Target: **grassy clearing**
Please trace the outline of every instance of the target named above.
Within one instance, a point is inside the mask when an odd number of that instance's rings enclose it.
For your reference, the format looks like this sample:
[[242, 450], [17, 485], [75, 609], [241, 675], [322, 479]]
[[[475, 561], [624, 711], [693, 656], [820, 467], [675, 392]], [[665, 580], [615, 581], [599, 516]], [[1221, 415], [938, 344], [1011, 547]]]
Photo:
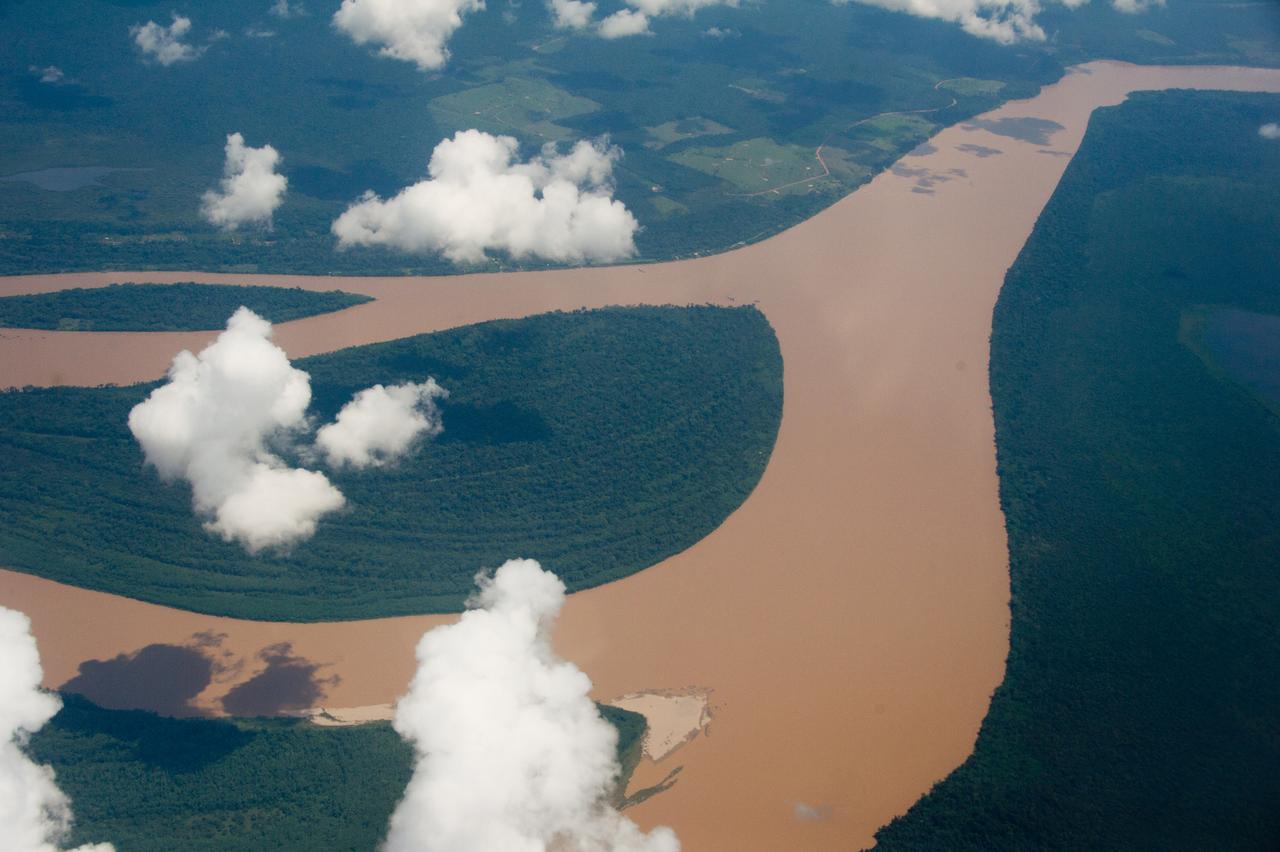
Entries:
[[452, 127], [457, 130], [476, 128], [494, 133], [549, 140], [565, 139], [573, 134], [570, 130], [555, 123], [561, 119], [588, 114], [601, 108], [594, 100], [576, 96], [541, 79], [509, 77], [501, 81], [433, 99], [428, 106], [440, 127]]
[[942, 81], [937, 87], [964, 97], [981, 96], [994, 96], [1003, 90], [1006, 84], [1000, 80], [992, 80], [968, 77], [960, 77]]
[[654, 150], [658, 150], [679, 141], [711, 135], [720, 135], [732, 133], [733, 129], [706, 118], [692, 117], [667, 122], [651, 127], [645, 128], [650, 139], [644, 143], [645, 147]]
[[[745, 192], [768, 190], [823, 174], [812, 150], [795, 145], [782, 145], [769, 138], [754, 138], [726, 147], [702, 147], [690, 148], [670, 156], [671, 161], [722, 179]], [[799, 186], [799, 191], [804, 192], [804, 186]]]

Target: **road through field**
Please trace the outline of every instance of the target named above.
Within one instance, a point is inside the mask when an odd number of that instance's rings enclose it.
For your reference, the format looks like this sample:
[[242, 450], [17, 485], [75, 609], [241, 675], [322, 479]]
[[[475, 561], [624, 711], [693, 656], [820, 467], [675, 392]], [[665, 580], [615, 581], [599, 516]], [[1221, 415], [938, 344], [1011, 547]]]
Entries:
[[[911, 156], [820, 215], [767, 241], [710, 258], [654, 265], [428, 279], [371, 279], [136, 273], [64, 275], [0, 279], [3, 295], [133, 281], [198, 280], [345, 289], [378, 297], [372, 304], [279, 326], [277, 339], [293, 357], [500, 317], [615, 304], [756, 302], [776, 329], [785, 361], [785, 409], [774, 455], [756, 491], [717, 531], [687, 551], [625, 580], [571, 596], [556, 632], [557, 647], [590, 674], [602, 699], [649, 690], [710, 689], [711, 727], [656, 765], [642, 764], [635, 783], [651, 783], [682, 765], [675, 786], [630, 811], [640, 823], [674, 825], [689, 851], [850, 849], [870, 844], [874, 832], [967, 757], [1007, 654], [1009, 585], [1005, 532], [999, 505], [987, 369], [992, 309], [1004, 276], [1082, 138], [1091, 110], [1118, 102], [1131, 90], [1182, 87], [1280, 91], [1280, 71], [1216, 68], [1162, 68], [1093, 62], [1037, 95], [942, 132]], [[198, 645], [223, 663], [196, 704], [216, 712], [221, 696], [265, 667], [257, 652], [282, 641], [326, 678], [324, 705], [336, 708], [388, 703], [404, 690], [413, 669], [412, 647], [423, 629], [450, 619], [437, 616], [307, 625], [248, 622], [200, 616], [0, 571], [0, 602], [31, 615], [51, 688], [72, 679], [86, 661], [112, 660], [122, 674], [146, 655], [129, 657], [148, 644]], [[176, 351], [208, 342], [210, 334], [114, 334], [0, 331], [0, 385], [150, 381], [160, 376]], [[161, 684], [139, 677], [138, 702]]]

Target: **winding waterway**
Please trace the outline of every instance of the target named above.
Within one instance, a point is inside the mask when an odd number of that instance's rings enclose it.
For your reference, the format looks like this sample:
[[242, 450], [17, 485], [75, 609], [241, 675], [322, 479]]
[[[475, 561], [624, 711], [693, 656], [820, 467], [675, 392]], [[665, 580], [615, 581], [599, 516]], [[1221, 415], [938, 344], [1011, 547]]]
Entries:
[[[295, 357], [494, 318], [612, 304], [756, 302], [777, 331], [785, 364], [784, 414], [773, 457], [756, 491], [717, 531], [684, 553], [622, 581], [571, 596], [557, 630], [556, 646], [590, 674], [601, 699], [649, 690], [710, 689], [711, 727], [657, 764], [642, 763], [633, 786], [652, 784], [680, 765], [675, 786], [629, 811], [643, 825], [672, 824], [690, 851], [848, 849], [869, 844], [876, 830], [966, 758], [1004, 666], [1009, 628], [1007, 545], [999, 506], [987, 370], [992, 309], [1003, 279], [1081, 139], [1092, 109], [1119, 102], [1131, 90], [1181, 87], [1280, 91], [1280, 71], [1204, 67], [1164, 68], [1092, 62], [1027, 101], [1009, 103], [973, 122], [944, 130], [916, 153], [823, 213], [772, 239], [715, 257], [656, 265], [426, 279], [390, 279], [131, 273], [0, 278], [0, 295], [120, 282], [196, 280], [344, 289], [374, 295], [376, 302], [278, 327], [278, 341]], [[447, 616], [304, 625], [247, 622], [196, 615], [0, 571], [0, 602], [31, 615], [51, 688], [72, 679], [85, 661], [109, 659], [153, 644], [188, 645], [197, 633], [227, 661], [192, 705], [213, 712], [226, 692], [261, 670], [257, 652], [282, 641], [330, 681], [321, 704], [335, 708], [391, 703], [409, 682], [416, 638]], [[121, 383], [158, 378], [178, 349], [202, 346], [211, 334], [123, 334], [7, 330], [0, 332], [0, 386]]]

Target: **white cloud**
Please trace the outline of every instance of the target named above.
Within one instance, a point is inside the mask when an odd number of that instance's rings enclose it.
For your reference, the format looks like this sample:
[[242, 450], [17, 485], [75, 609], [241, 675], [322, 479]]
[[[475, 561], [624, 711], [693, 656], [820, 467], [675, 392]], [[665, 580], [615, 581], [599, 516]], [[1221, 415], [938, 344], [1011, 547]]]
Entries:
[[269, 443], [306, 427], [305, 413], [311, 398], [309, 375], [292, 367], [284, 351], [270, 341], [272, 325], [242, 306], [232, 315], [223, 334], [197, 355], [185, 350], [175, 357], [166, 382], [130, 412], [128, 424], [149, 462], [165, 480], [184, 479], [191, 484], [196, 512], [208, 518], [205, 528], [254, 552], [270, 547], [284, 547], [313, 535], [319, 518], [344, 506], [344, 498], [322, 473], [290, 468], [267, 448]]
[[1268, 123], [1261, 126], [1258, 132], [1261, 137], [1267, 139], [1280, 139], [1280, 124], [1274, 123]]
[[281, 19], [287, 19], [306, 15], [306, 11], [304, 5], [300, 2], [290, 2], [290, 0], [275, 0], [267, 12], [272, 15]]
[[920, 17], [939, 19], [959, 24], [964, 30], [972, 35], [1008, 44], [1021, 40], [1044, 41], [1044, 31], [1033, 19], [1041, 9], [1037, 0], [833, 0], [838, 6], [851, 2], [858, 2]]
[[40, 82], [48, 84], [57, 84], [63, 81], [65, 74], [59, 67], [53, 65], [44, 67], [30, 66], [29, 71], [39, 77]]
[[432, 378], [423, 383], [407, 383], [388, 387], [378, 384], [357, 393], [339, 412], [334, 423], [321, 427], [316, 436], [316, 444], [332, 467], [341, 467], [348, 464], [355, 468], [383, 465], [404, 455], [420, 436], [437, 436], [442, 430], [439, 412], [434, 400], [448, 395]]
[[608, 40], [652, 33], [649, 27], [649, 17], [643, 13], [629, 9], [622, 9], [608, 16], [601, 21], [598, 30], [600, 37]]
[[553, 13], [555, 27], [563, 29], [585, 29], [590, 26], [597, 7], [597, 3], [580, 0], [550, 0], [550, 7]]
[[[653, 17], [681, 15], [691, 17], [700, 9], [712, 6], [738, 6], [738, 0], [625, 0], [629, 8], [623, 8], [607, 16], [599, 22], [595, 29], [596, 34], [605, 39], [615, 39], [640, 35], [651, 35], [650, 23]], [[564, 29], [586, 30], [591, 26], [597, 7], [597, 3], [580, 0], [548, 0], [548, 5], [553, 13], [555, 26]], [[714, 32], [727, 34], [731, 31], [721, 31], [713, 28]]]
[[516, 258], [535, 256], [562, 262], [613, 261], [633, 255], [637, 221], [621, 202], [612, 199], [612, 166], [621, 153], [602, 142], [579, 141], [568, 154], [558, 155], [551, 143], [529, 162], [516, 162], [517, 140], [467, 129], [436, 145], [428, 167], [429, 177], [385, 201], [369, 193], [343, 213], [331, 226], [340, 246], [383, 245], [414, 252], [439, 251], [456, 263], [482, 261], [487, 250], [502, 251]]
[[[60, 703], [56, 696], [41, 690], [42, 670], [35, 641], [30, 632], [30, 620], [22, 613], [0, 606], [0, 830], [6, 852], [55, 852], [68, 833], [72, 819], [69, 800], [56, 785], [55, 775], [50, 767], [36, 764], [23, 752], [28, 737], [41, 728], [59, 711]], [[113, 852], [110, 843], [81, 846], [76, 852]]]
[[678, 15], [691, 16], [701, 9], [716, 6], [727, 6], [734, 7], [738, 6], [738, 0], [626, 0], [627, 4], [650, 17], [656, 17], [666, 15]]
[[228, 135], [225, 148], [225, 167], [220, 191], [210, 190], [203, 195], [202, 215], [211, 223], [228, 230], [234, 230], [242, 224], [255, 223], [270, 226], [273, 212], [281, 205], [287, 185], [287, 179], [274, 171], [282, 159], [271, 145], [255, 148], [246, 146], [240, 132]]
[[484, 0], [344, 0], [333, 18], [334, 25], [347, 34], [358, 44], [381, 44], [380, 55], [416, 63], [421, 70], [432, 70], [442, 67], [450, 56], [445, 43], [461, 25], [464, 14], [484, 9]]
[[[1040, 0], [831, 0], [837, 5], [845, 5], [852, 2], [875, 6], [920, 17], [938, 19], [959, 24], [966, 32], [978, 37], [991, 39], [1004, 44], [1011, 44], [1023, 40], [1042, 41], [1046, 38], [1043, 28], [1034, 20], [1043, 7]], [[1136, 14], [1157, 6], [1165, 6], [1165, 0], [1112, 0], [1113, 7], [1122, 12]], [[1074, 9], [1086, 4], [1090, 0], [1055, 0], [1062, 5]]]
[[676, 15], [691, 17], [700, 9], [715, 6], [738, 7], [738, 0], [625, 0], [630, 8], [622, 9], [604, 18], [599, 24], [598, 33], [602, 38], [611, 39], [650, 34], [650, 18]]
[[740, 33], [736, 30], [727, 28], [722, 28], [713, 26], [703, 32], [704, 37], [720, 40], [739, 37]]
[[492, 577], [478, 577], [479, 591], [457, 624], [435, 628], [424, 635], [416, 648], [419, 665], [408, 692], [396, 706], [395, 729], [414, 744], [417, 760], [412, 780], [392, 817], [385, 848], [390, 852], [548, 852], [679, 852], [679, 843], [672, 831], [661, 827], [646, 835], [608, 803], [618, 777], [615, 730], [601, 718], [589, 696], [590, 680], [576, 666], [555, 656], [548, 634], [564, 600], [564, 585], [530, 559], [504, 563]]
[[1112, 0], [1112, 4], [1115, 9], [1121, 12], [1129, 14], [1138, 14], [1146, 11], [1154, 7], [1161, 7], [1165, 6], [1166, 0]]
[[145, 24], [132, 26], [129, 31], [135, 43], [145, 57], [163, 66], [169, 66], [180, 62], [193, 61], [203, 53], [204, 48], [197, 48], [181, 41], [191, 28], [191, 19], [174, 13], [172, 17], [172, 23], [167, 27], [162, 26], [153, 21], [149, 21]]

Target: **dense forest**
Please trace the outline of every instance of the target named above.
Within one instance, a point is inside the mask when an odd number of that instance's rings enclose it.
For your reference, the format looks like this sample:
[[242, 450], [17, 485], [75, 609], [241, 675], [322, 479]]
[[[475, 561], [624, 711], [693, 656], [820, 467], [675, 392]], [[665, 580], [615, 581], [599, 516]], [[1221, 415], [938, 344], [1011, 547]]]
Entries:
[[1270, 314], [1280, 312], [1275, 266], [1280, 250], [1280, 142], [1260, 137], [1259, 126], [1280, 116], [1280, 96], [1219, 93], [1140, 93], [1121, 106], [1097, 111], [1080, 150], [1007, 278], [994, 315], [991, 372], [1001, 493], [1011, 549], [1012, 627], [1006, 679], [994, 697], [971, 758], [906, 814], [879, 832], [877, 849], [1280, 849], [1280, 519], [1280, 420], [1247, 390], [1212, 371], [1178, 338], [1183, 312], [1205, 303]]
[[41, 294], [0, 297], [0, 327], [79, 331], [188, 331], [221, 329], [229, 315], [242, 305], [275, 324], [335, 311], [370, 301], [372, 297], [335, 290], [322, 292], [292, 288], [189, 283], [157, 284], [124, 283], [95, 288], [76, 288]]
[[[269, 1], [236, 0], [175, 10], [191, 17], [190, 44], [203, 51], [198, 60], [162, 68], [144, 63], [129, 38], [130, 25], [169, 21], [173, 4], [143, 0], [11, 0], [0, 4], [0, 28], [23, 35], [0, 44], [0, 273], [147, 268], [364, 274], [451, 273], [459, 268], [437, 256], [370, 249], [337, 252], [329, 224], [367, 189], [386, 196], [425, 176], [429, 154], [439, 141], [467, 127], [515, 135], [526, 158], [547, 142], [606, 135], [625, 153], [616, 170], [616, 193], [644, 226], [637, 238], [640, 260], [658, 260], [716, 251], [762, 238], [807, 218], [857, 187], [937, 130], [1058, 80], [1067, 64], [1098, 57], [1147, 62], [1280, 64], [1280, 31], [1269, 3], [1151, 3], [1142, 15], [1124, 15], [1102, 1], [1071, 10], [1050, 3], [1040, 16], [1050, 38], [1007, 46], [966, 34], [956, 24], [895, 13], [866, 4], [807, 0], [726, 5], [657, 21], [657, 37], [609, 41], [554, 29], [545, 2], [495, 3], [470, 13], [450, 41], [451, 61], [434, 74], [382, 57], [336, 32], [325, 9], [283, 19], [268, 14]], [[250, 145], [272, 144], [280, 153], [289, 191], [269, 230], [219, 231], [199, 217], [200, 198], [222, 175], [225, 137], [241, 131]], [[783, 191], [753, 193], [697, 162], [725, 164], [738, 144], [777, 146], [804, 174], [819, 177], [818, 145], [831, 174]], [[95, 170], [76, 188], [44, 189], [29, 176], [67, 166]], [[917, 111], [916, 121], [889, 128], [865, 120], [899, 111]], [[484, 268], [541, 265], [499, 258]], [[711, 132], [685, 132], [691, 122]]]
[[148, 469], [126, 425], [127, 412], [155, 386], [27, 389], [0, 395], [0, 564], [59, 581], [201, 612], [267, 620], [329, 620], [460, 610], [477, 571], [515, 557], [536, 558], [576, 591], [636, 572], [690, 546], [714, 530], [753, 490], [768, 462], [781, 418], [782, 364], [777, 340], [763, 315], [753, 308], [612, 308], [492, 322], [295, 361], [311, 375], [315, 422], [327, 422], [359, 388], [433, 377], [451, 394], [442, 405], [443, 434], [391, 468], [329, 473], [350, 503], [344, 511], [324, 519], [315, 538], [282, 553], [254, 556], [201, 530], [186, 484], [165, 485]]
[[[30, 740], [31, 757], [54, 768], [59, 786], [71, 799], [76, 819], [72, 844], [111, 841], [119, 852], [189, 850], [193, 852], [374, 850], [383, 838], [391, 812], [404, 792], [412, 770], [412, 750], [385, 721], [347, 727], [320, 727], [299, 719], [172, 719], [141, 711], [105, 710], [75, 695], [66, 695], [61, 712]], [[644, 732], [644, 717], [618, 708], [600, 706], [601, 714], [619, 730], [619, 754], [626, 767]]]

